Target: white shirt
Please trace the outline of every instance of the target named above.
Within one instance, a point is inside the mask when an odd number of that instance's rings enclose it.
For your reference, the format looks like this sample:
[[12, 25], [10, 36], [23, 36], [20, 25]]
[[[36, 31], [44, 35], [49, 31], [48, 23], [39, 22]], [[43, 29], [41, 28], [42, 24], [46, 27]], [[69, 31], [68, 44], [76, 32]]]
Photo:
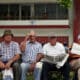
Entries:
[[61, 54], [65, 54], [66, 53], [65, 50], [64, 46], [60, 43], [58, 42], [57, 41], [55, 46], [53, 46], [49, 43], [48, 43], [43, 46], [43, 51], [45, 56], [46, 55], [57, 56]]
[[80, 55], [80, 44], [76, 43], [73, 43], [71, 51], [72, 54], [75, 54]]

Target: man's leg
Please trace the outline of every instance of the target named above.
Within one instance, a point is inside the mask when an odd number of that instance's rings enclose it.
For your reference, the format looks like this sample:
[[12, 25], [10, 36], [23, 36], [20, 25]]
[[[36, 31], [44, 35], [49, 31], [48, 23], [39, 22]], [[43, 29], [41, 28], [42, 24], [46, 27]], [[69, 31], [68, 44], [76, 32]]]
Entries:
[[42, 62], [38, 62], [35, 67], [34, 72], [34, 80], [40, 80], [42, 68], [42, 64], [44, 64]]
[[14, 62], [12, 66], [13, 68], [14, 80], [20, 80], [20, 72], [21, 74], [20, 69], [20, 64], [17, 62], [15, 62], [15, 64]]
[[78, 80], [78, 72], [77, 69], [74, 73], [73, 80]]
[[27, 80], [26, 77], [26, 73], [28, 72], [30, 65], [29, 63], [21, 63], [20, 67], [21, 65], [21, 80]]
[[43, 62], [42, 73], [42, 78], [40, 79], [45, 80], [49, 80], [49, 76], [48, 73], [52, 70], [52, 66], [54, 68], [52, 64], [51, 63]]
[[64, 77], [64, 80], [69, 80], [70, 76], [69, 78], [70, 68], [70, 67], [68, 62], [67, 61], [61, 69], [60, 69]]
[[73, 80], [80, 80], [80, 59], [77, 59], [75, 60], [70, 63], [72, 68], [73, 68], [75, 72], [75, 76], [74, 76]]
[[78, 80], [80, 80], [80, 68], [78, 68]]

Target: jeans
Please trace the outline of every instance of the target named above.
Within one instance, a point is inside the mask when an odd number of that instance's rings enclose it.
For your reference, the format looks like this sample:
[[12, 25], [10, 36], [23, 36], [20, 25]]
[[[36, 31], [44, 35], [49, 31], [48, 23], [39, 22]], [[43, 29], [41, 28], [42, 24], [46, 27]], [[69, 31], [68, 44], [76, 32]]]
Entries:
[[63, 74], [64, 80], [69, 80], [69, 73], [70, 69], [68, 63], [65, 63], [65, 65], [59, 69], [56, 68], [55, 64], [47, 63], [49, 62], [44, 62], [43, 65], [41, 77], [41, 80], [50, 80], [48, 73], [51, 71], [59, 71]]
[[76, 70], [74, 75], [73, 80], [78, 80], [78, 71]]
[[[27, 73], [29, 69], [31, 64], [29, 63], [21, 63], [21, 80], [27, 80], [26, 77], [26, 73]], [[42, 64], [43, 63], [39, 62], [36, 64], [33, 74], [34, 72], [34, 80], [40, 80], [41, 72], [42, 68]]]
[[71, 68], [74, 70], [75, 74], [74, 79], [72, 80], [80, 80], [80, 58], [78, 59], [74, 59], [74, 60], [70, 62]]

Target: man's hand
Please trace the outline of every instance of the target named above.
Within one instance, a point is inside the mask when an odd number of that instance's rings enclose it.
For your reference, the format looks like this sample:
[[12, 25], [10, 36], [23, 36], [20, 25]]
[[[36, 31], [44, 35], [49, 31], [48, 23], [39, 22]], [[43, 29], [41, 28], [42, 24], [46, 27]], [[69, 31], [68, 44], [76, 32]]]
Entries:
[[24, 40], [21, 42], [20, 47], [21, 51], [24, 52], [26, 47], [26, 42], [27, 42], [29, 38], [29, 34], [27, 34]]
[[26, 47], [26, 42], [22, 42], [20, 46], [21, 51], [24, 52]]
[[5, 64], [4, 63], [0, 61], [0, 68], [3, 69], [5, 68]]
[[8, 69], [9, 69], [12, 63], [12, 61], [8, 61], [10, 62], [6, 63], [5, 68]]
[[38, 53], [37, 57], [36, 58], [36, 62], [39, 62], [43, 57], [44, 59], [44, 55], [42, 53]]
[[30, 66], [30, 71], [34, 71], [34, 70], [36, 63], [32, 63]]

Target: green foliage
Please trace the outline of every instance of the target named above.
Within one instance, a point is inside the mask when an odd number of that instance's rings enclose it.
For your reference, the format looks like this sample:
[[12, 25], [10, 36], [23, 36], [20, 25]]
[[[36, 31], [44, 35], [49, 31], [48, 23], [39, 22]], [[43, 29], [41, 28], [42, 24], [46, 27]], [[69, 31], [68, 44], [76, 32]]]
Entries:
[[71, 6], [71, 2], [73, 1], [69, 0], [58, 0], [58, 1], [61, 5], [62, 6], [63, 6], [67, 8]]

